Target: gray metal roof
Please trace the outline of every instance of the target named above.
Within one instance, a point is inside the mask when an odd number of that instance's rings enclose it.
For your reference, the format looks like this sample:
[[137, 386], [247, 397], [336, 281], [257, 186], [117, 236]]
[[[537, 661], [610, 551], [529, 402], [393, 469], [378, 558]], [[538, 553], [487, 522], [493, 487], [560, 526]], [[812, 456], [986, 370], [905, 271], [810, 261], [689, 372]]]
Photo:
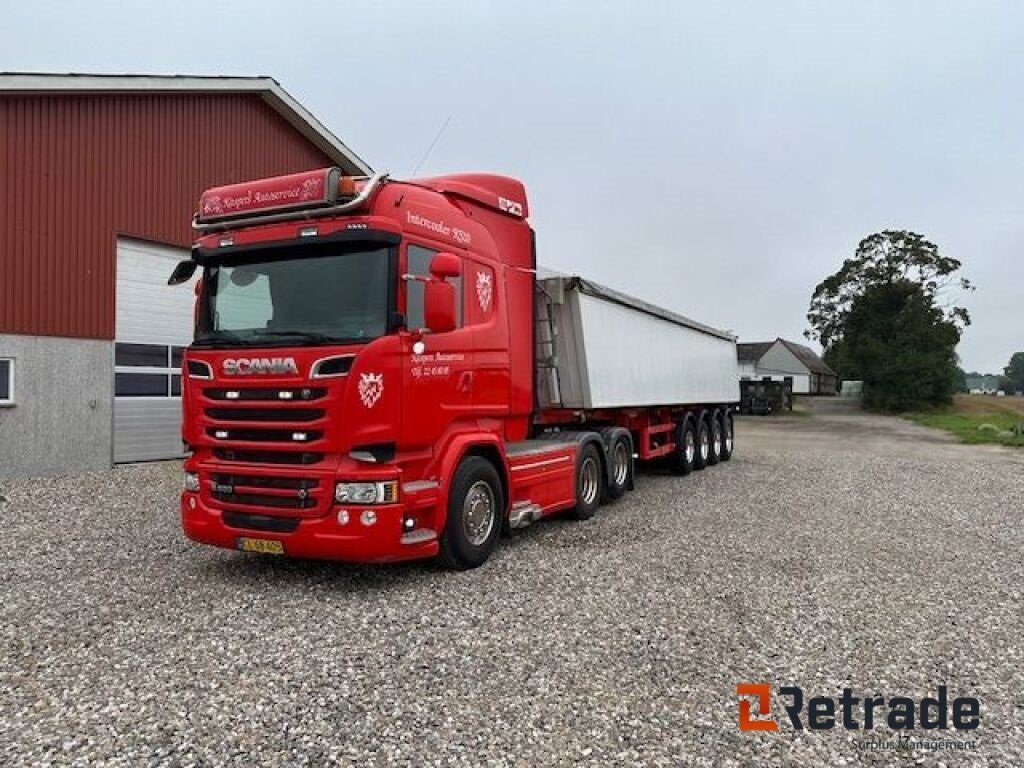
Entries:
[[251, 93], [259, 96], [313, 144], [321, 150], [347, 173], [372, 174], [372, 168], [341, 141], [272, 78], [263, 76], [252, 77], [171, 75], [52, 73], [0, 73], [0, 95], [16, 93], [34, 94], [87, 93]]

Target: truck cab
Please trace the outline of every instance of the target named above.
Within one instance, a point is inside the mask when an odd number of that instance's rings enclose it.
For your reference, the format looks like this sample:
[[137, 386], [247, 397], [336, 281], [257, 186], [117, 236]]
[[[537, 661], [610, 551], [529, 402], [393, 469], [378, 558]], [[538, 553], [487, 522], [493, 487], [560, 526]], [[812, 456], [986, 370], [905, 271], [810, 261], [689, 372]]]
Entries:
[[[197, 291], [195, 340], [184, 355], [183, 438], [189, 449], [181, 511], [185, 534], [197, 541], [245, 550], [354, 561], [387, 561], [443, 555], [455, 568], [476, 565], [507, 521], [511, 469], [505, 447], [527, 440], [533, 409], [533, 242], [524, 187], [514, 179], [478, 174], [399, 182], [383, 176], [355, 179], [329, 169], [212, 189], [202, 195], [194, 225], [199, 233], [190, 260], [179, 265], [172, 283], [202, 269]], [[474, 456], [469, 506], [476, 510], [455, 543], [443, 552], [447, 502], [458, 467]], [[547, 492], [547, 504], [571, 505], [575, 501], [570, 467], [558, 493]]]

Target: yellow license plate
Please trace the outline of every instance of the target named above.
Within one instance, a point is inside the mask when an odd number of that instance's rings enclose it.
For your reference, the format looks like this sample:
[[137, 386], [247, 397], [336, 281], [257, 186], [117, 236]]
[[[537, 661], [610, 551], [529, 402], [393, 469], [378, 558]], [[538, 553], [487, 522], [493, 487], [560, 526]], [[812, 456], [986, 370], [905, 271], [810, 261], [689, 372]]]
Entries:
[[237, 548], [242, 551], [266, 554], [284, 555], [284, 551], [283, 542], [276, 540], [270, 540], [246, 537], [242, 537], [237, 540]]

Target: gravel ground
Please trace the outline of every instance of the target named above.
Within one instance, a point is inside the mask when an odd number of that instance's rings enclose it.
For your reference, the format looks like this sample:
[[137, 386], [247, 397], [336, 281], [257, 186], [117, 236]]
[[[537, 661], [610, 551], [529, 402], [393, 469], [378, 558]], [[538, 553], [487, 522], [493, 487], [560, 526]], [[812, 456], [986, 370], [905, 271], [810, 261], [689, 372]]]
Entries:
[[[247, 556], [186, 543], [177, 522], [178, 465], [162, 463], [56, 480], [0, 482], [4, 553], [0, 566], [0, 760], [2, 764], [218, 765], [389, 764], [483, 765], [1018, 764], [1024, 762], [1024, 628], [1021, 510], [1024, 506], [1024, 452], [961, 446], [912, 424], [837, 411], [833, 404], [809, 417], [742, 420], [733, 462], [683, 479], [654, 474], [640, 477], [637, 491], [585, 523], [545, 521], [503, 543], [493, 560], [479, 570], [454, 575], [428, 564], [358, 567]], [[741, 681], [800, 685], [808, 695], [837, 695], [845, 684], [861, 695], [928, 695], [944, 682], [952, 694], [980, 697], [983, 717], [975, 751], [859, 751], [855, 731], [794, 732], [785, 722], [775, 734], [738, 731], [735, 686]]]

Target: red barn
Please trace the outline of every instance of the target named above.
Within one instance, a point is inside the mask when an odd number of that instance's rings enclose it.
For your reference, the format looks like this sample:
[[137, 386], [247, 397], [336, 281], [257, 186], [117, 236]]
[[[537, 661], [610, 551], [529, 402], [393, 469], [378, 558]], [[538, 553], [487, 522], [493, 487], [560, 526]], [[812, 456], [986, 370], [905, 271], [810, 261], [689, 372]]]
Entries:
[[192, 234], [190, 223], [201, 190], [218, 184], [335, 165], [352, 174], [368, 173], [369, 167], [270, 78], [0, 74], [0, 475], [40, 475], [109, 467], [113, 463], [180, 456], [179, 423], [180, 351], [191, 339], [191, 289], [165, 286], [174, 262], [187, 256]]

